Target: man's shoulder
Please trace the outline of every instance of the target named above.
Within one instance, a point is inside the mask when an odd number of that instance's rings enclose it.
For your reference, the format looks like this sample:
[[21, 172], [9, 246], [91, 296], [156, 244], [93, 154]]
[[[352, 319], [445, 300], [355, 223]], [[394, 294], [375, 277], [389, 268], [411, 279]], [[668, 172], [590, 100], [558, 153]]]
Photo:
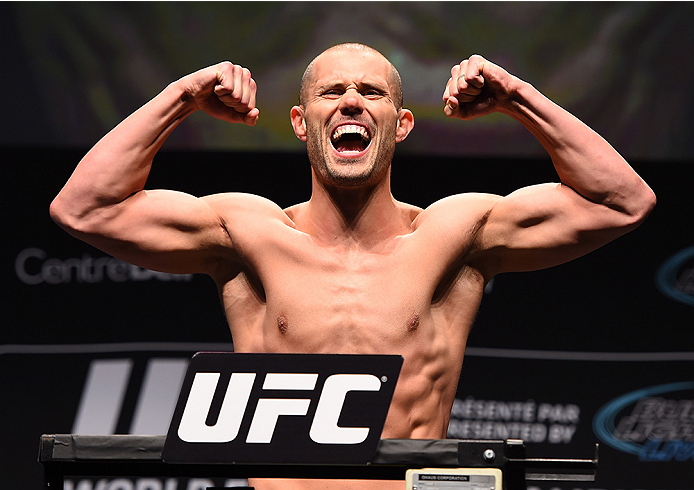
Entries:
[[498, 195], [485, 193], [470, 192], [453, 195], [436, 201], [421, 212], [417, 219], [420, 224], [426, 222], [431, 222], [450, 225], [457, 223], [475, 223], [484, 219], [492, 208], [502, 197]]
[[222, 222], [229, 223], [240, 223], [253, 224], [265, 226], [268, 221], [274, 221], [285, 225], [292, 226], [293, 224], [287, 213], [279, 205], [267, 198], [253, 194], [234, 192], [227, 192], [218, 194], [208, 195], [203, 198], [213, 209]]
[[305, 208], [308, 203], [305, 202], [292, 205], [283, 209], [284, 214], [291, 220], [293, 221], [299, 214], [303, 212]]
[[402, 215], [405, 222], [413, 223], [414, 224], [419, 215], [424, 211], [421, 207], [404, 202], [396, 201], [397, 206], [401, 215]]

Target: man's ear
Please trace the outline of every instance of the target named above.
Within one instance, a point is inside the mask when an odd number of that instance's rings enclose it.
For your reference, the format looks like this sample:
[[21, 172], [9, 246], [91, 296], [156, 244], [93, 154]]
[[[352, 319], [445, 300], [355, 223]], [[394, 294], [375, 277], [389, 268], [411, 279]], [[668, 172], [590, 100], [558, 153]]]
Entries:
[[292, 125], [296, 136], [302, 141], [306, 142], [306, 127], [303, 107], [299, 106], [293, 106], [290, 112], [290, 116]]
[[398, 115], [398, 124], [396, 132], [396, 141], [397, 143], [401, 142], [406, 139], [410, 132], [414, 127], [414, 118], [413, 114], [410, 110], [406, 109], [400, 109]]

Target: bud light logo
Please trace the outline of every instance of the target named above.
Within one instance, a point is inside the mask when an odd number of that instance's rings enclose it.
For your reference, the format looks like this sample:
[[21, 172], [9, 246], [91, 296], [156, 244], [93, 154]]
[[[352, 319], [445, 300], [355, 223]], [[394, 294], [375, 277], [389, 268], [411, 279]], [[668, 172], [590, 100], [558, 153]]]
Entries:
[[685, 249], [679, 252], [667, 260], [660, 268], [657, 273], [656, 280], [656, 284], [661, 293], [670, 298], [679, 302], [689, 305], [694, 306], [694, 246]]
[[636, 455], [641, 461], [654, 462], [677, 462], [694, 461], [694, 381], [665, 384], [644, 388], [623, 395], [609, 402], [600, 409], [594, 419], [593, 426], [595, 434], [606, 444], [620, 451]]

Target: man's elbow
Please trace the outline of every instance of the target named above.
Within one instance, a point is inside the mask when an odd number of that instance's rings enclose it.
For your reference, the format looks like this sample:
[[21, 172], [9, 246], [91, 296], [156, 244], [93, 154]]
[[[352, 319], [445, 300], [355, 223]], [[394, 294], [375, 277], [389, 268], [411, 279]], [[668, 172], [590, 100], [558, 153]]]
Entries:
[[57, 224], [61, 226], [64, 221], [65, 209], [60, 194], [54, 198], [50, 204], [49, 209], [49, 214], [52, 220]]
[[630, 221], [634, 228], [642, 224], [651, 213], [657, 202], [656, 196], [652, 189], [644, 183], [644, 188], [637, 198], [635, 198], [629, 212]]
[[60, 227], [72, 235], [88, 233], [88, 220], [85, 214], [79, 211], [74, 203], [67, 199], [61, 194], [54, 198], [49, 207], [49, 214], [52, 220]]

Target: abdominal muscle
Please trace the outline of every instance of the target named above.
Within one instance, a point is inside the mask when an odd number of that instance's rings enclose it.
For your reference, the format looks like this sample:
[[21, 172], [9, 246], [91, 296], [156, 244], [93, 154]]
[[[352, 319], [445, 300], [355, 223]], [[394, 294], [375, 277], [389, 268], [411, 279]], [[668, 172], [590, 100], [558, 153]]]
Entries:
[[[385, 439], [445, 439], [450, 414], [450, 410], [456, 390], [463, 357], [465, 334], [451, 336], [437, 327], [431, 315], [423, 315], [417, 330], [389, 337], [389, 343], [384, 337], [380, 343], [374, 339], [353, 349], [348, 345], [335, 345], [327, 338], [313, 331], [310, 340], [297, 332], [297, 326], [292, 320], [292, 315], [288, 315], [279, 322], [279, 327], [268, 321], [270, 331], [265, 332], [263, 346], [255, 343], [247, 349], [242, 345], [235, 344], [238, 351], [273, 352], [309, 352], [399, 354], [404, 358], [403, 364], [381, 437]], [[259, 490], [378, 490], [403, 490], [405, 486], [404, 480], [390, 481], [376, 480], [268, 479], [249, 479], [249, 485]]]
[[[452, 404], [456, 391], [468, 333], [481, 298], [482, 284], [476, 277], [460, 276], [448, 290], [445, 300], [432, 304], [431, 293], [435, 288], [433, 280], [411, 266], [400, 266], [397, 252], [368, 262], [361, 258], [357, 266], [345, 269], [343, 257], [321, 268], [318, 252], [309, 250], [313, 255], [294, 271], [293, 261], [285, 260], [268, 268], [273, 274], [263, 279], [265, 302], [251, 292], [251, 284], [241, 275], [224, 285], [221, 292], [237, 352], [399, 354], [404, 361], [381, 438], [412, 439], [445, 439]], [[405, 489], [404, 476], [401, 481], [291, 479], [249, 479], [249, 484], [259, 490], [348, 490]], [[417, 262], [408, 257], [401, 262], [426, 267], [421, 253]], [[420, 278], [415, 287], [410, 283], [413, 277]]]
[[[433, 326], [423, 321], [419, 331], [406, 342], [400, 342], [398, 347], [391, 352], [383, 352], [381, 348], [374, 346], [373, 353], [397, 353], [403, 355], [404, 361], [381, 438], [410, 439], [438, 439], [445, 438], [450, 414], [450, 409], [454, 398], [462, 362], [462, 352], [465, 346], [460, 344], [461, 337], [455, 340], [440, 334], [432, 334]], [[273, 490], [277, 489], [290, 490], [392, 490], [403, 490], [405, 486], [404, 480], [390, 481], [376, 480], [262, 479], [249, 479], [249, 485], [259, 490]], [[294, 346], [285, 346], [284, 351], [295, 351]], [[288, 335], [289, 331], [280, 334]], [[453, 350], [459, 350], [455, 355]]]

